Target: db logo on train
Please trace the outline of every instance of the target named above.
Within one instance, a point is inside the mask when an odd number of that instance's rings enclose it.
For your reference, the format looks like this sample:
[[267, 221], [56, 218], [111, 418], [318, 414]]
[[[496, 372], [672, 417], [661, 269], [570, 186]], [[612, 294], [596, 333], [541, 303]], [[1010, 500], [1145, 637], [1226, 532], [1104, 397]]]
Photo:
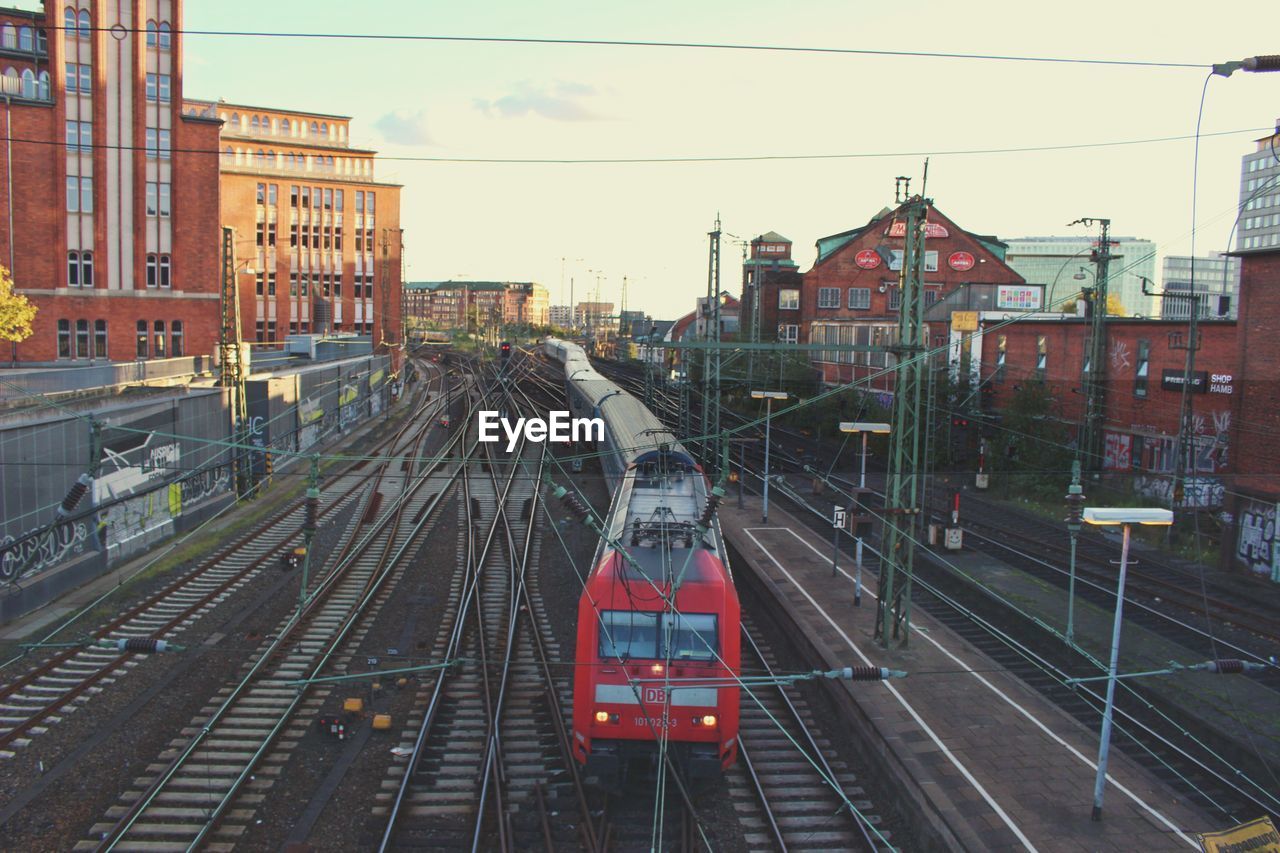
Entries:
[[651, 704], [663, 704], [663, 689], [659, 687], [644, 687], [644, 701], [646, 705]]

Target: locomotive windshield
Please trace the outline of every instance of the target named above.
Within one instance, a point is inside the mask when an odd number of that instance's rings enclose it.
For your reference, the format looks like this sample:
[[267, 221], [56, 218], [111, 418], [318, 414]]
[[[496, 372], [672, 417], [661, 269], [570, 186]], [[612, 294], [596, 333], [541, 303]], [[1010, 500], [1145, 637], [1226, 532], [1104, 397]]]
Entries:
[[[664, 614], [636, 611], [603, 611], [600, 615], [599, 653], [601, 658], [616, 658], [621, 660], [644, 659], [669, 659], [679, 661], [714, 661], [718, 647], [716, 614]], [[662, 616], [661, 631], [658, 616]]]

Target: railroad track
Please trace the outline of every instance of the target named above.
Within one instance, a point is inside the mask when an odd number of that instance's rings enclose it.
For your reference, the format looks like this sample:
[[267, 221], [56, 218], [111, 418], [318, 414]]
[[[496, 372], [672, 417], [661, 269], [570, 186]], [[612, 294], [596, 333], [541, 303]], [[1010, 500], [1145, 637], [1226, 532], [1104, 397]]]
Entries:
[[[890, 833], [878, 829], [881, 820], [857, 779], [834, 754], [826, 740], [813, 734], [820, 728], [797, 690], [778, 685], [755, 688], [751, 696], [744, 690], [741, 705], [739, 761], [728, 774], [729, 792], [751, 849], [802, 850], [885, 850]], [[759, 643], [750, 616], [742, 616], [744, 671], [773, 676], [778, 666], [771, 652]]]
[[[513, 850], [590, 838], [591, 815], [569, 751], [565, 711], [566, 682], [550, 673], [550, 629], [529, 581], [539, 553], [535, 519], [544, 456], [523, 445], [509, 455], [494, 451], [469, 465], [463, 476], [464, 500], [459, 503], [460, 527], [468, 532], [435, 644], [443, 659], [465, 661], [461, 666], [441, 671], [434, 682], [423, 685], [414, 704], [423, 710], [404, 732], [401, 747], [409, 752], [405, 764], [388, 770], [394, 790], [374, 812], [387, 820], [381, 849], [444, 848]], [[579, 822], [550, 821], [548, 801], [577, 804]], [[529, 406], [529, 399], [515, 400], [515, 381], [508, 381], [505, 405]], [[506, 378], [518, 381], [523, 368], [516, 367]]]
[[[171, 642], [254, 578], [286, 550], [300, 543], [304, 508], [301, 500], [291, 503], [203, 560], [200, 564], [93, 632], [87, 642], [128, 640], [149, 642], [163, 640]], [[33, 737], [45, 731], [149, 656], [143, 651], [99, 647], [86, 644], [65, 648], [0, 686], [0, 759], [14, 757], [16, 749], [29, 745]], [[321, 518], [338, 514], [360, 495], [374, 472], [361, 472], [364, 462], [356, 462], [334, 478], [328, 489], [341, 497], [323, 508]], [[429, 416], [442, 402], [437, 400], [422, 404], [414, 416]], [[377, 449], [388, 446], [396, 440], [395, 435], [380, 444]]]
[[[458, 442], [455, 436], [426, 471], [412, 476], [383, 462], [362, 506], [366, 533], [360, 541], [349, 541], [328, 572], [319, 571], [305, 608], [286, 618], [251, 661], [243, 680], [222, 690], [182, 733], [108, 813], [105, 821], [94, 825], [76, 850], [230, 848], [245, 830], [292, 747], [328, 691], [304, 684], [331, 666], [339, 670], [360, 641], [385, 594], [403, 570], [401, 558], [428, 523], [454, 477], [442, 464], [445, 454]], [[391, 447], [415, 457], [429, 425]]]

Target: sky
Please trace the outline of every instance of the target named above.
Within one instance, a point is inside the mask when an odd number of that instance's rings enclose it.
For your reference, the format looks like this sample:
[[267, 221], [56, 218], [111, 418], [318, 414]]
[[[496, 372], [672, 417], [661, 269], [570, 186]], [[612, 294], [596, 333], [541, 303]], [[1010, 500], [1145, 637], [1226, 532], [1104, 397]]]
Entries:
[[[859, 158], [643, 164], [498, 164], [378, 161], [377, 179], [401, 184], [407, 280], [451, 279], [537, 281], [548, 286], [553, 304], [586, 298], [599, 282], [602, 300], [617, 302], [626, 276], [629, 308], [669, 319], [689, 310], [707, 287], [708, 237], [718, 215], [722, 224], [722, 289], [740, 291], [742, 241], [772, 230], [791, 238], [801, 270], [812, 267], [816, 239], [860, 226], [893, 200], [895, 175], [911, 176], [919, 192], [925, 156], [930, 156], [927, 192], [941, 211], [967, 230], [1004, 237], [1084, 233], [1066, 223], [1084, 216], [1111, 217], [1113, 234], [1151, 238], [1165, 255], [1191, 251], [1193, 148], [1191, 140], [1060, 151], [978, 154], [948, 152], [1142, 140], [1193, 135], [1208, 64], [1280, 50], [1273, 37], [1280, 15], [1273, 2], [1235, 2], [1220, 8], [1186, 2], [1083, 4], [800, 2], [497, 2], [472, 4], [392, 0], [374, 3], [223, 0], [185, 3], [186, 29], [698, 42], [1195, 63], [1202, 68], [1165, 68], [883, 56], [642, 47], [188, 35], [185, 50], [185, 96], [352, 116], [351, 143], [388, 157], [593, 159], [857, 154]], [[1225, 249], [1238, 202], [1240, 158], [1280, 117], [1280, 74], [1237, 74], [1209, 80], [1201, 132], [1249, 131], [1201, 138], [1195, 220], [1197, 254]]]

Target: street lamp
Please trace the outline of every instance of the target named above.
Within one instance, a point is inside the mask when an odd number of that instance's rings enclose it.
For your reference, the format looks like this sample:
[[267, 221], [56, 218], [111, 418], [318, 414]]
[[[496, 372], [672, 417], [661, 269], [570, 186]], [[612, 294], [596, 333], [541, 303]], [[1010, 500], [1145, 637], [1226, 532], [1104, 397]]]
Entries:
[[[861, 433], [861, 456], [859, 490], [865, 489], [866, 475], [867, 442], [869, 433], [888, 434], [891, 429], [890, 424], [877, 422], [841, 422], [839, 426], [840, 431], [846, 433]], [[860, 606], [862, 590], [863, 540], [860, 528], [857, 527], [855, 541], [855, 595], [854, 602], [855, 606]], [[859, 499], [863, 496], [860, 490]]]
[[1152, 508], [1107, 508], [1085, 507], [1082, 514], [1084, 523], [1100, 526], [1123, 525], [1122, 547], [1117, 592], [1117, 600], [1112, 634], [1108, 680], [1094, 790], [1092, 817], [1093, 821], [1101, 821], [1101, 815], [1113, 711], [1126, 573], [1130, 541], [1130, 529], [1133, 524], [1153, 526], [1167, 526], [1172, 524], [1173, 516], [1171, 510]]
[[769, 470], [770, 452], [771, 418], [771, 409], [773, 400], [786, 400], [788, 396], [787, 392], [775, 391], [761, 391], [753, 390], [750, 395], [754, 399], [765, 399], [767, 408], [766, 417], [765, 458], [763, 496], [762, 523], [768, 523]]

